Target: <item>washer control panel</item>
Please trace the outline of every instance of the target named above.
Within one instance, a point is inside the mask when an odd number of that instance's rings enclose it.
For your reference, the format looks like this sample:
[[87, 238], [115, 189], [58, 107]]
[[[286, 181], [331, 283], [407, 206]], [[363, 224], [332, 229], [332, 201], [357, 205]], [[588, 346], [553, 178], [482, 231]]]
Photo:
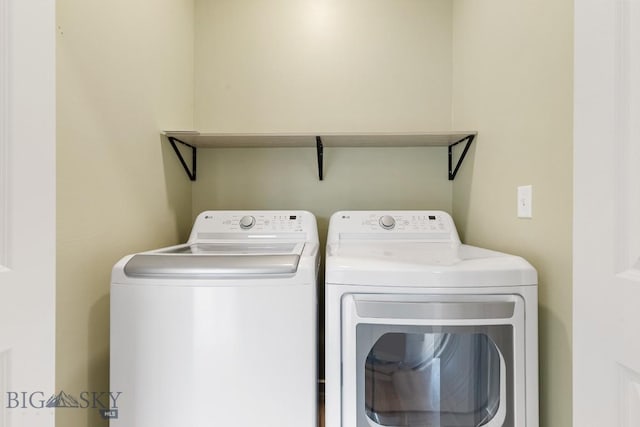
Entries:
[[441, 211], [342, 211], [334, 214], [331, 218], [329, 230], [329, 239], [341, 238], [340, 235], [356, 238], [379, 238], [415, 239], [459, 242], [458, 234], [452, 219], [448, 213]]
[[317, 227], [315, 218], [311, 213], [304, 211], [205, 211], [198, 216], [193, 229], [195, 233], [200, 233], [200, 237], [207, 233], [238, 233], [239, 237], [247, 235], [294, 233], [305, 233], [317, 234]]

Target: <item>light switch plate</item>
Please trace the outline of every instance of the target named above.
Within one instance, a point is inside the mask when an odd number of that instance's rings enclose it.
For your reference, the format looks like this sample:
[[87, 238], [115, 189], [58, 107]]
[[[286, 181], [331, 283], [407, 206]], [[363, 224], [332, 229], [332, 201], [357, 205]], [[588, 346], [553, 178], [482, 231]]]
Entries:
[[532, 218], [532, 185], [528, 185], [526, 186], [519, 186], [517, 189], [517, 214], [518, 218]]

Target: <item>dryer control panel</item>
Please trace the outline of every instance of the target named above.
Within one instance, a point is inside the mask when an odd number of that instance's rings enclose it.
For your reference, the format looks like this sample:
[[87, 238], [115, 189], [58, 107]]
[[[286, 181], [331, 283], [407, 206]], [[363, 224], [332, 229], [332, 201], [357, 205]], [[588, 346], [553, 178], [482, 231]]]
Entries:
[[441, 211], [342, 211], [336, 213], [331, 217], [328, 241], [338, 240], [347, 238], [356, 239], [386, 239], [419, 240], [460, 243], [459, 238], [453, 221], [448, 213]]

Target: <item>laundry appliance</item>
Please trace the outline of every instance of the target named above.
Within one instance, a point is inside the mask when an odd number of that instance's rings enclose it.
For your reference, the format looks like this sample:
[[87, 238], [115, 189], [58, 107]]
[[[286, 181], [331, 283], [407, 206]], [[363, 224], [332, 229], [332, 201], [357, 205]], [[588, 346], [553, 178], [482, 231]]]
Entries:
[[113, 394], [120, 393], [116, 407], [109, 413], [111, 427], [201, 427], [224, 426], [247, 427], [311, 427], [317, 424], [317, 276], [319, 265], [319, 249], [316, 219], [311, 213], [303, 211], [206, 211], [197, 216], [188, 243], [123, 257], [113, 268], [111, 290], [111, 355], [110, 388]]
[[326, 427], [432, 426], [437, 427], [538, 427], [537, 273], [529, 263], [519, 257], [461, 244], [452, 218], [443, 211], [342, 211], [331, 216], [326, 249], [325, 323], [326, 371]]

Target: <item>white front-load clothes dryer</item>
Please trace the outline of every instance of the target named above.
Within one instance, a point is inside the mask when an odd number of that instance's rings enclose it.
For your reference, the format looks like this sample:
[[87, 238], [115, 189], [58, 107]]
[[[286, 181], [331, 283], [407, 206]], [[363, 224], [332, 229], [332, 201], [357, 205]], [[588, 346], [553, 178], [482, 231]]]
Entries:
[[111, 427], [315, 427], [317, 414], [317, 276], [319, 265], [319, 250], [316, 220], [312, 213], [301, 211], [206, 211], [197, 216], [189, 241], [185, 244], [124, 257], [113, 267], [111, 293], [110, 390], [117, 397], [117, 406], [109, 413]]
[[437, 427], [538, 427], [537, 274], [535, 269], [522, 258], [461, 244], [453, 221], [447, 213], [439, 211], [342, 211], [331, 216], [327, 241], [325, 289], [326, 427], [432, 426]]

